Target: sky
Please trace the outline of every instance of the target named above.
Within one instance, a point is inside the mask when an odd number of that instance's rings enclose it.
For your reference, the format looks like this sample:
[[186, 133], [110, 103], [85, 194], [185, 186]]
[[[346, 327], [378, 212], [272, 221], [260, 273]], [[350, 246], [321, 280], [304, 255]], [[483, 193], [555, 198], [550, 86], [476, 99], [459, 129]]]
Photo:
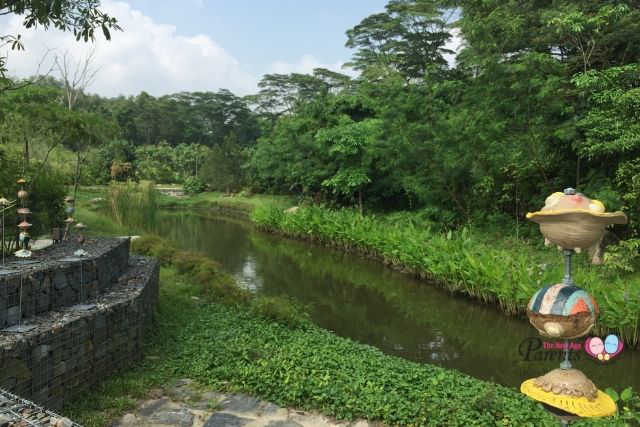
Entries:
[[[354, 52], [345, 47], [347, 29], [352, 28], [368, 15], [383, 11], [387, 0], [203, 0], [135, 0], [125, 1], [103, 0], [100, 8], [117, 19], [124, 32], [112, 32], [112, 41], [107, 41], [99, 34], [95, 43], [76, 42], [73, 35], [50, 29], [24, 29], [21, 17], [9, 15], [0, 17], [0, 34], [21, 34], [25, 48], [24, 52], [9, 51], [8, 68], [11, 76], [25, 77], [52, 69], [55, 56], [67, 54], [72, 63], [80, 62], [93, 50], [93, 64], [99, 71], [87, 91], [105, 96], [134, 95], [144, 91], [155, 96], [184, 91], [215, 91], [225, 88], [239, 95], [255, 93], [261, 76], [267, 73], [310, 73], [314, 68], [323, 67], [342, 72], [353, 73], [341, 67]], [[57, 77], [55, 68], [50, 74]]]

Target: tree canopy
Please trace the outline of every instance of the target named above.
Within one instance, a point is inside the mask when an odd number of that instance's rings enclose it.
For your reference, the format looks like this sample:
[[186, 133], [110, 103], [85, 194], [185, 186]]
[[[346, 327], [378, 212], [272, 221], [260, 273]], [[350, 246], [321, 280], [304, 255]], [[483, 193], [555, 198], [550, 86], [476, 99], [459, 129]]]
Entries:
[[[64, 31], [72, 32], [78, 41], [82, 40], [86, 42], [95, 38], [95, 30], [101, 31], [106, 39], [110, 40], [112, 30], [121, 30], [116, 18], [109, 15], [99, 9], [100, 0], [0, 0], [0, 16], [13, 14], [23, 17], [23, 26], [27, 29], [36, 28], [40, 26], [46, 29], [51, 27]], [[20, 50], [24, 48], [20, 34], [5, 34], [0, 36], [0, 48], [9, 48], [13, 50]], [[6, 84], [13, 82], [7, 78], [7, 55], [0, 57], [0, 92], [11, 87]]]

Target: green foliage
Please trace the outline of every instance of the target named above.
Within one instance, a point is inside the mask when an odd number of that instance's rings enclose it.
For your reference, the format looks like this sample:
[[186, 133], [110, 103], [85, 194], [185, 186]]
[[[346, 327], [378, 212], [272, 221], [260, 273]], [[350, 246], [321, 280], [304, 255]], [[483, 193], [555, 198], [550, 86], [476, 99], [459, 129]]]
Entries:
[[346, 420], [361, 418], [380, 421], [390, 425], [528, 425], [555, 425], [553, 418], [535, 403], [513, 390], [474, 379], [460, 373], [385, 355], [379, 350], [342, 338], [309, 324], [302, 328], [291, 329], [281, 321], [272, 321], [256, 316], [252, 307], [200, 303], [191, 298], [200, 294], [186, 275], [162, 268], [158, 320], [153, 337], [144, 351], [154, 359], [147, 359], [137, 368], [106, 380], [98, 389], [66, 408], [63, 413], [88, 426], [108, 424], [110, 417], [132, 408], [136, 399], [144, 396], [145, 390], [171, 383], [171, 379], [193, 378], [203, 385], [221, 391], [245, 392], [284, 406], [317, 411]]
[[184, 183], [184, 191], [189, 194], [197, 194], [201, 193], [205, 191], [207, 187], [205, 183], [201, 179], [197, 177], [187, 177]]
[[619, 242], [618, 244], [608, 246], [605, 255], [604, 260], [606, 269], [614, 272], [625, 273], [631, 273], [638, 271], [640, 260], [640, 239], [630, 239], [628, 240]]
[[374, 144], [379, 137], [381, 125], [379, 120], [371, 119], [355, 122], [349, 117], [344, 115], [339, 118], [336, 127], [322, 129], [316, 134], [316, 138], [319, 143], [328, 145], [328, 152], [331, 162], [336, 165], [337, 170], [333, 176], [323, 181], [322, 185], [331, 188], [334, 193], [350, 197], [357, 191], [361, 191], [364, 186], [371, 182], [370, 171], [372, 160], [367, 154], [371, 151], [368, 146]]
[[[618, 406], [618, 416], [620, 421], [625, 422], [625, 425], [640, 425], [640, 397], [630, 386], [619, 393], [614, 390], [615, 389], [608, 388], [604, 391], [615, 401]], [[585, 425], [580, 423], [576, 425]]]
[[64, 183], [63, 177], [57, 172], [51, 168], [45, 168], [44, 172], [39, 174], [30, 186], [30, 193], [28, 205], [32, 212], [31, 218], [33, 226], [30, 230], [30, 233], [35, 236], [51, 233], [53, 227], [61, 227], [65, 218], [64, 209], [64, 198], [67, 193]]
[[[15, 15], [24, 16], [22, 24], [26, 29], [34, 28], [40, 25], [46, 29], [52, 26], [62, 31], [71, 31], [77, 40], [93, 41], [95, 29], [100, 29], [107, 40], [111, 38], [110, 30], [121, 30], [117, 23], [117, 19], [99, 9], [100, 2], [96, 0], [57, 0], [49, 2], [43, 2], [36, 0], [13, 0], [0, 2], [0, 15]], [[0, 36], [0, 47], [15, 50], [25, 50], [20, 35], [5, 34]], [[0, 56], [0, 94], [8, 89], [15, 88], [13, 82], [6, 78], [7, 68], [6, 64], [8, 55]]]
[[294, 300], [290, 298], [277, 296], [261, 296], [252, 300], [250, 307], [250, 312], [254, 315], [280, 323], [291, 328], [306, 327], [310, 325], [310, 320], [304, 309]]
[[246, 160], [246, 156], [245, 152], [239, 144], [238, 139], [233, 132], [226, 137], [222, 143], [212, 148], [206, 158], [202, 169], [201, 178], [214, 190], [228, 192], [237, 191], [244, 187], [245, 183], [245, 173], [242, 167]]
[[[63, 177], [56, 171], [49, 167], [38, 165], [33, 165], [24, 173], [19, 153], [7, 146], [0, 146], [0, 188], [2, 192], [1, 196], [11, 201], [18, 199], [16, 193], [20, 187], [16, 182], [18, 178], [23, 177], [27, 180], [26, 188], [29, 194], [27, 205], [32, 212], [29, 222], [33, 225], [29, 232], [34, 236], [51, 233], [51, 228], [63, 225], [64, 215], [63, 199], [66, 192]], [[17, 218], [13, 210], [5, 212], [6, 231], [10, 237], [16, 233]]]
[[352, 62], [355, 69], [364, 70], [380, 65], [393, 67], [409, 78], [423, 77], [429, 73], [446, 69], [446, 61], [443, 54], [453, 53], [444, 46], [451, 36], [446, 29], [446, 23], [437, 2], [429, 1], [416, 1], [392, 0], [387, 4], [384, 12], [368, 16], [353, 28], [347, 31], [347, 47], [357, 49]]
[[119, 226], [137, 227], [142, 228], [147, 224], [153, 223], [158, 208], [157, 201], [157, 194], [152, 183], [147, 181], [136, 183], [130, 181], [126, 183], [120, 183], [112, 182], [109, 186], [107, 197], [110, 215]]

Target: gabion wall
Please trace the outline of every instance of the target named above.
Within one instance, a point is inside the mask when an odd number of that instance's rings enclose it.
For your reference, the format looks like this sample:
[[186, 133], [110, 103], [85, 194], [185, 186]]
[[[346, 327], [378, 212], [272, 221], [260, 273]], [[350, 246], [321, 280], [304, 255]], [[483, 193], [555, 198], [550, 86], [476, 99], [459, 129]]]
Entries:
[[29, 426], [48, 427], [79, 427], [81, 426], [66, 418], [58, 415], [29, 401], [19, 397], [0, 388], [0, 427], [25, 427]]
[[[123, 266], [128, 267], [109, 290], [91, 301], [94, 307], [69, 307], [37, 315], [29, 319], [29, 325], [36, 326], [31, 331], [19, 333], [7, 333], [0, 330], [0, 387], [49, 408], [58, 409], [66, 401], [97, 382], [106, 378], [117, 369], [142, 357], [141, 347], [145, 332], [151, 323], [158, 292], [159, 267], [157, 261], [142, 257], [132, 257], [128, 263], [119, 261], [128, 251], [128, 239], [126, 249], [121, 245], [104, 256], [104, 266], [112, 265], [112, 270], [96, 268], [98, 277], [106, 271], [112, 272]], [[67, 277], [67, 287], [74, 288], [72, 277]], [[49, 274], [56, 274], [59, 270], [47, 270]]]
[[23, 261], [17, 261], [0, 267], [0, 329], [15, 325], [36, 315], [83, 302], [107, 291], [127, 269], [129, 254], [129, 239], [105, 239], [101, 252], [85, 258], [72, 257], [26, 265]]

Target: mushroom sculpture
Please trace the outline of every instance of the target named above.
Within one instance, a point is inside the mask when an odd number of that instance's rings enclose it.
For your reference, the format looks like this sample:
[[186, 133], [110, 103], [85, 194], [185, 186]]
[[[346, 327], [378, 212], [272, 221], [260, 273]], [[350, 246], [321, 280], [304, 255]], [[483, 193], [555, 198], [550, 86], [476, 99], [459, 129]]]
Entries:
[[527, 218], [539, 224], [541, 232], [545, 238], [545, 245], [556, 244], [559, 248], [572, 249], [579, 253], [583, 249], [595, 248], [600, 242], [608, 225], [613, 224], [625, 224], [628, 220], [623, 212], [606, 213], [604, 205], [600, 201], [589, 198], [569, 188], [564, 193], [556, 192], [545, 199], [545, 206], [539, 211], [527, 214]]
[[571, 274], [571, 260], [573, 253], [599, 244], [607, 226], [611, 224], [624, 224], [628, 220], [623, 212], [606, 213], [602, 203], [578, 193], [573, 189], [569, 188], [562, 193], [554, 193], [546, 199], [545, 205], [540, 211], [527, 214], [527, 218], [538, 223], [547, 244], [554, 244], [563, 249], [565, 264], [565, 274], [562, 282], [542, 288], [535, 293], [528, 304], [527, 313], [531, 324], [545, 337], [565, 340], [565, 358], [560, 367], [540, 377], [526, 380], [521, 384], [521, 391], [533, 399], [577, 416], [592, 417], [613, 415], [617, 409], [616, 404], [608, 395], [599, 390], [581, 371], [572, 368], [569, 358], [569, 340], [585, 336], [591, 331], [599, 314], [599, 308], [594, 298], [574, 283]]

